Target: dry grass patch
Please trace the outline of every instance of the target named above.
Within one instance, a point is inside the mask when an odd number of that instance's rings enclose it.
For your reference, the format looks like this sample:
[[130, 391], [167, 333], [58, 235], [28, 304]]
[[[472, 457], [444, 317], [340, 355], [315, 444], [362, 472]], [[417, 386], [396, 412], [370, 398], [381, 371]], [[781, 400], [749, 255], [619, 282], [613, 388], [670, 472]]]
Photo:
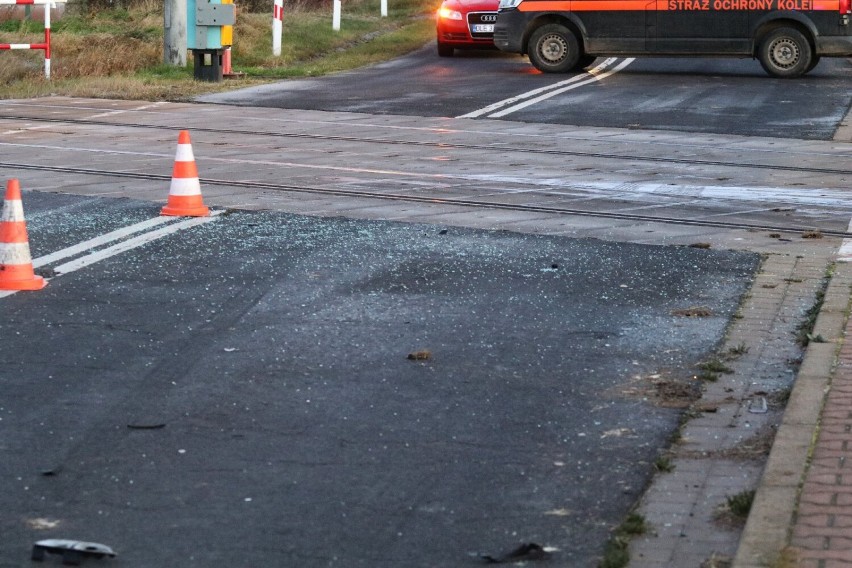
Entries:
[[[388, 17], [380, 17], [378, 2], [373, 0], [351, 0], [344, 5], [340, 32], [331, 30], [330, 2], [302, 1], [286, 7], [281, 56], [272, 56], [271, 5], [258, 5], [259, 13], [251, 13], [252, 2], [241, 3], [237, 16], [232, 53], [232, 67], [244, 78], [214, 83], [193, 80], [192, 53], [187, 53], [187, 67], [163, 65], [163, 0], [101, 1], [89, 0], [88, 4], [71, 2], [62, 18], [53, 21], [51, 75], [49, 82], [44, 77], [44, 52], [19, 50], [0, 52], [0, 98], [22, 98], [57, 95], [156, 100], [188, 100], [197, 95], [256, 85], [284, 78], [314, 76], [360, 67], [399, 56], [419, 48], [434, 38], [434, 22], [428, 15], [435, 9], [434, 0], [399, 0], [390, 6]], [[34, 20], [0, 23], [0, 43], [34, 43], [43, 41], [43, 22]]]
[[122, 38], [102, 33], [85, 36], [73, 36], [65, 35], [57, 37], [53, 42], [55, 69], [51, 77], [58, 80], [71, 78], [90, 77], [111, 77], [118, 74], [131, 74], [145, 68], [162, 56], [162, 46], [157, 44], [132, 38]]

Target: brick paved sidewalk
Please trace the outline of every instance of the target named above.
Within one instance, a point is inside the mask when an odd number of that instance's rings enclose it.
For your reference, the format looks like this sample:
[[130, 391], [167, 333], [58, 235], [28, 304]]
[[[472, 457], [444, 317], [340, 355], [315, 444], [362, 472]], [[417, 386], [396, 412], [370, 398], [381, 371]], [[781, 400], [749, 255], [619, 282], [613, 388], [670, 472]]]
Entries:
[[852, 335], [852, 321], [849, 317], [850, 295], [852, 291], [852, 262], [837, 262], [812, 334], [824, 341], [812, 341], [808, 347], [768, 460], [733, 564], [733, 568], [794, 567], [820, 568], [852, 567]]
[[[799, 501], [797, 516], [793, 529], [791, 543], [793, 556], [798, 566], [810, 568], [852, 567], [852, 341], [846, 340], [841, 348], [838, 362], [823, 409], [821, 423], [809, 470], [806, 475]], [[846, 324], [846, 338], [852, 331], [852, 320]]]

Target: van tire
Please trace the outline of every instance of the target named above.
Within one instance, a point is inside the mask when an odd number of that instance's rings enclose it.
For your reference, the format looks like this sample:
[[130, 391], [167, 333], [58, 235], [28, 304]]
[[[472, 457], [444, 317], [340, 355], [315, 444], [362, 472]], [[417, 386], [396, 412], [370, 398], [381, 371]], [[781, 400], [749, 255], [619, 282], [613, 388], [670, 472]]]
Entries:
[[542, 72], [551, 73], [563, 73], [575, 70], [579, 62], [581, 53], [576, 35], [566, 27], [560, 24], [547, 24], [538, 28], [530, 37], [527, 50], [531, 63]]
[[793, 28], [781, 27], [770, 32], [761, 41], [758, 50], [758, 58], [765, 71], [770, 75], [781, 78], [787, 78], [798, 77], [810, 70], [813, 58], [811, 46], [806, 37], [799, 31]]
[[584, 54], [579, 59], [577, 64], [573, 70], [580, 71], [585, 69], [590, 66], [597, 60], [597, 56], [595, 56]]
[[805, 73], [809, 73], [811, 71], [819, 64], [820, 60], [820, 57], [821, 56], [817, 55], [812, 57], [811, 62], [807, 69], [806, 69]]

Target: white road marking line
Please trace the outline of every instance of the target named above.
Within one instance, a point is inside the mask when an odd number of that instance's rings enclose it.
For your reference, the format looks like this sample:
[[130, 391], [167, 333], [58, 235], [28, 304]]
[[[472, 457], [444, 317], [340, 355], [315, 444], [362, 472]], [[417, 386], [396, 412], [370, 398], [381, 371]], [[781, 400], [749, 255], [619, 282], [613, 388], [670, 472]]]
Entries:
[[[155, 108], [164, 104], [164, 100], [153, 104], [143, 105], [135, 108], [111, 110], [92, 115], [86, 120], [93, 120], [97, 118], [104, 118], [108, 116], [112, 116], [129, 112], [135, 112], [147, 110], [150, 108]], [[47, 124], [40, 124], [29, 126], [24, 126], [3, 132], [0, 132], [0, 136], [7, 136], [11, 134], [17, 134], [34, 130], [40, 130], [57, 126], [51, 122]], [[92, 110], [104, 110], [102, 109], [89, 109]], [[76, 107], [70, 107], [78, 110]], [[2, 103], [7, 105], [10, 103]], [[49, 106], [48, 108], [54, 108]]]
[[[111, 110], [92, 115], [87, 118], [90, 120], [112, 116], [129, 112], [142, 111], [165, 104], [165, 102], [158, 102], [145, 105], [130, 109], [121, 109]], [[22, 127], [20, 128], [0, 132], [0, 136], [10, 135], [18, 133], [55, 127], [57, 124], [49, 123]], [[89, 109], [92, 110], [104, 110], [102, 109]], [[51, 108], [55, 107], [47, 107]]]
[[88, 119], [89, 120], [107, 117], [126, 113], [130, 112], [134, 112], [143, 111], [151, 108], [155, 108], [164, 104], [164, 102], [156, 102], [152, 104], [148, 104], [133, 108], [127, 109], [119, 109], [111, 110], [89, 116]]
[[[840, 262], [852, 262], [852, 238], [844, 238], [839, 248], [836, 256], [836, 260]], [[852, 219], [849, 224], [847, 229], [847, 233], [852, 233]]]
[[[54, 271], [56, 275], [52, 278], [75, 271], [111, 257], [138, 247], [181, 230], [190, 228], [217, 220], [224, 210], [212, 211], [209, 217], [195, 217], [181, 220], [166, 226], [120, 242], [107, 248], [92, 252], [86, 255], [55, 267]], [[168, 223], [181, 217], [158, 217], [129, 226], [80, 243], [41, 257], [33, 259], [33, 267], [43, 266], [49, 263], [81, 253], [101, 245], [164, 223]], [[15, 290], [0, 291], [0, 298], [6, 297], [19, 292]]]
[[563, 93], [591, 83], [599, 81], [624, 69], [636, 59], [628, 58], [614, 68], [576, 83], [567, 86], [562, 88], [550, 91], [545, 94], [495, 113], [488, 115], [488, 118], [499, 118], [507, 115]]
[[32, 131], [49, 128], [56, 125], [50, 124], [37, 124], [39, 125], [28, 126], [10, 130], [0, 132], [0, 136], [5, 136], [19, 133], [23, 132]]
[[171, 222], [177, 219], [176, 217], [162, 216], [150, 219], [113, 231], [46, 255], [33, 259], [33, 267], [35, 268], [49, 264], [84, 252], [110, 242], [121, 239], [138, 232], [146, 230], [159, 225]]
[[181, 230], [215, 221], [223, 211], [213, 211], [209, 217], [196, 217], [190, 218], [118, 243], [110, 247], [86, 255], [55, 267], [54, 271], [59, 275], [70, 273], [105, 259], [138, 247]]
[[105, 154], [130, 155], [135, 156], [164, 157], [174, 157], [174, 151], [168, 154], [148, 152], [127, 151], [102, 149], [44, 145], [6, 142], [1, 142], [0, 146], [32, 148], [51, 150], [58, 150], [75, 151]]
[[615, 58], [608, 58], [598, 65], [587, 71], [587, 73], [576, 75], [566, 80], [550, 85], [532, 90], [497, 102], [482, 108], [457, 117], [455, 118], [475, 118], [492, 112], [504, 107], [514, 104], [518, 102], [567, 85], [589, 79], [588, 75], [595, 75], [601, 72], [618, 60]]

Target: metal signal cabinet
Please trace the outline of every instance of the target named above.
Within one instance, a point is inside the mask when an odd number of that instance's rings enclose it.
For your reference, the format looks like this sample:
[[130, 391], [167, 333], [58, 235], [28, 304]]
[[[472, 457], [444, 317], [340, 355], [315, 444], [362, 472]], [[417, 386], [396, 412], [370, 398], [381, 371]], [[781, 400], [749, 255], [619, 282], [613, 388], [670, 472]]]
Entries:
[[232, 43], [232, 27], [235, 22], [235, 5], [231, 2], [223, 2], [223, 0], [187, 0], [187, 48], [193, 51], [194, 69], [195, 79], [213, 82], [221, 81], [223, 77], [223, 68], [222, 63], [223, 49]]

